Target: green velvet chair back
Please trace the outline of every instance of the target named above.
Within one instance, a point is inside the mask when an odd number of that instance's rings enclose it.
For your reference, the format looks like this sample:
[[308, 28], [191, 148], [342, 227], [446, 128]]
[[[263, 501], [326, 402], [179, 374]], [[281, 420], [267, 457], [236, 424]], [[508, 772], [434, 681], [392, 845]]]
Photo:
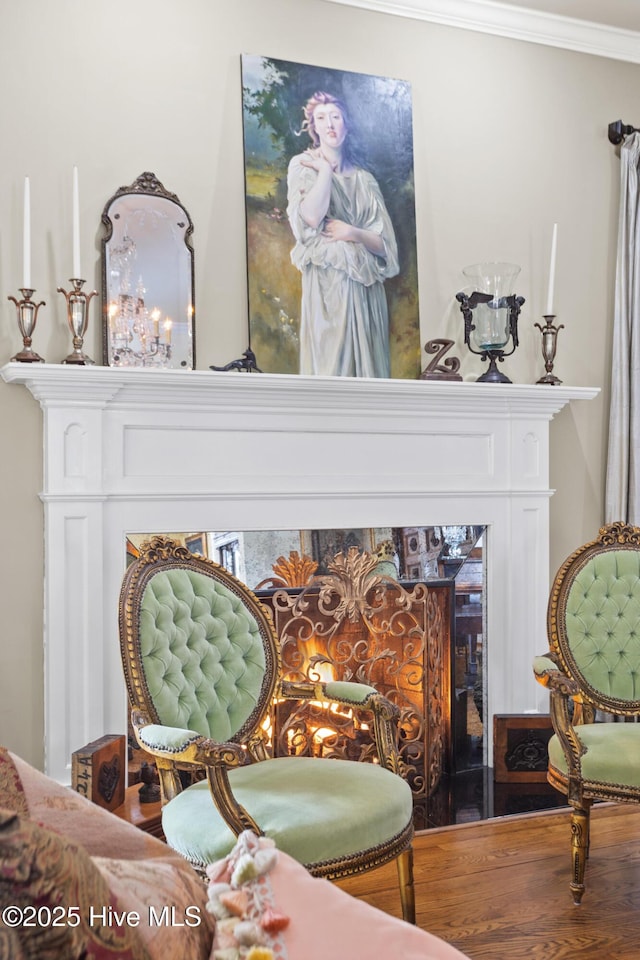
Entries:
[[615, 713], [632, 714], [640, 711], [640, 543], [629, 537], [629, 528], [621, 528], [617, 537], [618, 526], [605, 528], [604, 536], [582, 547], [569, 558], [558, 573], [551, 595], [549, 609], [549, 634], [552, 648], [561, 659], [565, 673], [577, 681], [584, 699], [600, 709]]
[[[276, 686], [279, 669], [279, 654], [268, 613], [254, 596], [223, 567], [190, 553], [177, 543], [163, 538], [154, 538], [142, 547], [141, 556], [128, 570], [123, 583], [120, 606], [121, 632], [134, 647], [123, 660], [131, 704], [148, 715], [154, 723], [192, 730], [217, 742], [243, 742], [263, 722]], [[124, 619], [136, 628], [124, 631]]]

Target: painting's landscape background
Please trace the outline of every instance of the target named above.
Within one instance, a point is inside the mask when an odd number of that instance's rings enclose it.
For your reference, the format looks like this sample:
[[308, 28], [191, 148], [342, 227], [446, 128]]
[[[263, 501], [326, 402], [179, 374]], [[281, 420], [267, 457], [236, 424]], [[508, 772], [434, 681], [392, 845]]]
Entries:
[[411, 86], [404, 81], [271, 59], [263, 56], [242, 56], [243, 109], [250, 344], [264, 372], [297, 373], [299, 368], [299, 346], [300, 275], [289, 260], [294, 241], [286, 216], [287, 168], [291, 157], [307, 149], [312, 144], [306, 132], [298, 136], [303, 120], [302, 106], [317, 89], [330, 92], [345, 102], [350, 118], [350, 142], [358, 162], [369, 169], [378, 180], [396, 233], [400, 265], [400, 275], [385, 282], [390, 320], [391, 377], [416, 378], [420, 371], [420, 352], [413, 161]]

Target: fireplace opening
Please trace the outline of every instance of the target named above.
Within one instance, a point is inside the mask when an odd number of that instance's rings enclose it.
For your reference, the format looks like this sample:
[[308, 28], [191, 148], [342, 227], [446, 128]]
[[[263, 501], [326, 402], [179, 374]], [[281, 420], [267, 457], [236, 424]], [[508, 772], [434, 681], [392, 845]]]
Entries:
[[[452, 813], [443, 797], [451, 796], [445, 785], [453, 776], [483, 767], [486, 716], [485, 567], [485, 527], [448, 525], [423, 527], [287, 531], [207, 531], [170, 534], [191, 551], [218, 562], [249, 586], [271, 613], [280, 643], [284, 676], [290, 680], [354, 680], [374, 686], [399, 709], [399, 745], [403, 771], [414, 793], [414, 820], [418, 829], [452, 822]], [[321, 702], [302, 705], [290, 701], [274, 703], [268, 727], [274, 755], [330, 756], [376, 763], [371, 721], [366, 717], [359, 719], [351, 711]], [[129, 534], [126, 553], [133, 558], [149, 534]]]

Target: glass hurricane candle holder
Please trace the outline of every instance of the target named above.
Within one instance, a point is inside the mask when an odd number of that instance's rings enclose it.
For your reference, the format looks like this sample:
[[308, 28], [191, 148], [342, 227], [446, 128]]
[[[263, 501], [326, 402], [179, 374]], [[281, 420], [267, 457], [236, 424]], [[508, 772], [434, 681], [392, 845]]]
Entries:
[[[472, 281], [476, 289], [470, 295], [463, 292], [456, 294], [465, 323], [465, 343], [471, 352], [489, 361], [489, 369], [478, 378], [478, 382], [511, 383], [510, 379], [498, 370], [497, 363], [515, 352], [518, 345], [517, 319], [525, 299], [514, 295], [511, 290], [521, 267], [514, 264], [501, 262], [486, 262], [463, 268], [463, 274]], [[510, 340], [511, 348], [507, 349]]]

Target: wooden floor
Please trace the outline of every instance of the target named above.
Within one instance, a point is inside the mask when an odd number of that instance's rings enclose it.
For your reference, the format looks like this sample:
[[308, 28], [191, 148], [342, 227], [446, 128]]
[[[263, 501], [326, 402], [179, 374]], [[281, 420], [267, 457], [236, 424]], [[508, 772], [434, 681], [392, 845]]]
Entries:
[[[586, 878], [586, 891], [581, 906], [574, 906], [569, 889], [570, 869], [570, 833], [568, 808], [435, 829], [418, 833], [414, 845], [417, 924], [454, 945], [473, 960], [640, 960], [640, 806], [601, 804], [592, 810], [591, 849]], [[383, 910], [400, 916], [395, 863], [339, 884], [342, 888]]]

